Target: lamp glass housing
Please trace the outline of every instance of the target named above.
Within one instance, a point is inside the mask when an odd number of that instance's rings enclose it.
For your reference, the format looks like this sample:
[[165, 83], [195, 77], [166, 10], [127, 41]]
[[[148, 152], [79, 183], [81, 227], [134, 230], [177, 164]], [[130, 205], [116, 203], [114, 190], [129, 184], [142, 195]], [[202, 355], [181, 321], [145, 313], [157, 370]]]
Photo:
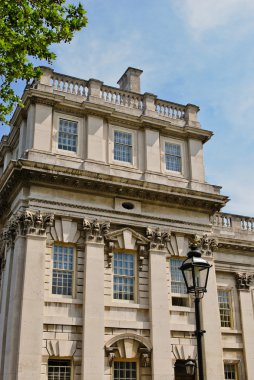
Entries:
[[188, 360], [185, 365], [187, 375], [194, 375], [195, 373], [195, 364], [192, 360]]
[[[198, 256], [193, 256], [189, 255], [189, 257], [183, 262], [181, 267], [179, 268], [182, 272], [187, 289], [187, 293], [203, 293], [207, 291], [207, 284], [209, 272], [211, 265], [204, 259]], [[193, 252], [191, 251], [189, 254]]]

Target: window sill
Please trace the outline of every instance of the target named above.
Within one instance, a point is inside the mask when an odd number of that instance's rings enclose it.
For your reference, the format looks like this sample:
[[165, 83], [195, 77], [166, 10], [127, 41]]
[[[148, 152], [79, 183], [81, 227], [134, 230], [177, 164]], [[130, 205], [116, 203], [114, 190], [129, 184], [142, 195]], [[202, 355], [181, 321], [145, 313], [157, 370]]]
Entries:
[[147, 305], [143, 305], [135, 303], [130, 303], [124, 301], [122, 302], [113, 302], [106, 304], [105, 303], [105, 307], [111, 307], [124, 308], [141, 309], [149, 309], [149, 306]]
[[75, 304], [83, 304], [83, 300], [75, 298], [59, 297], [60, 298], [56, 297], [51, 296], [53, 297], [46, 297], [44, 298], [44, 302], [55, 303]]

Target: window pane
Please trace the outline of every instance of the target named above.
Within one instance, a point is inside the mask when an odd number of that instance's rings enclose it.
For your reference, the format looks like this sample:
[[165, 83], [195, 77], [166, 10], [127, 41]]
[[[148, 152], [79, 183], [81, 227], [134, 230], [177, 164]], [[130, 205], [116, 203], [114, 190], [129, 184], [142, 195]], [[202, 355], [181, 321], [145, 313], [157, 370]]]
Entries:
[[114, 160], [115, 160], [132, 163], [132, 134], [118, 131], [114, 131]]
[[114, 362], [114, 380], [137, 380], [137, 375], [136, 362], [116, 362], [118, 361]]
[[183, 276], [181, 271], [179, 268], [182, 264], [182, 260], [178, 259], [172, 259], [170, 260], [171, 280], [171, 292], [174, 293], [186, 294], [186, 288]]
[[59, 245], [55, 245], [53, 255], [53, 261], [52, 284], [52, 294], [72, 295], [73, 273], [73, 262], [74, 248], [72, 247], [63, 246]]
[[231, 327], [231, 306], [230, 293], [229, 291], [219, 290], [218, 293], [218, 298], [220, 314], [221, 324], [222, 327]]
[[119, 253], [114, 253], [114, 263], [113, 270], [114, 274], [113, 283], [113, 287], [114, 299], [134, 300], [134, 296], [135, 274], [135, 263], [133, 254]]
[[73, 121], [68, 120], [60, 119], [59, 125], [58, 138], [58, 149], [61, 149], [74, 152], [77, 152], [78, 127], [78, 123]]
[[165, 146], [165, 157], [166, 169], [168, 170], [180, 172], [182, 171], [181, 156], [181, 149], [180, 145], [176, 144], [166, 143]]
[[48, 362], [48, 380], [71, 380], [71, 361], [69, 360], [51, 360], [51, 358]]
[[225, 379], [227, 379], [236, 380], [237, 378], [237, 369], [236, 364], [231, 364], [225, 363], [224, 366], [224, 373]]

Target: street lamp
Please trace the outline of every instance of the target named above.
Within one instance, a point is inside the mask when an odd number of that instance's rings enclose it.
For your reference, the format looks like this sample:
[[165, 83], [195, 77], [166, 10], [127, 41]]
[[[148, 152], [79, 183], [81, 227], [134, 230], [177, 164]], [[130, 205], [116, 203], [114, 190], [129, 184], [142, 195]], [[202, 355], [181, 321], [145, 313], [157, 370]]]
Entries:
[[[179, 268], [182, 272], [185, 283], [186, 284], [187, 292], [193, 295], [195, 300], [195, 309], [196, 329], [195, 333], [197, 340], [198, 366], [199, 380], [204, 380], [203, 369], [202, 344], [201, 339], [205, 331], [201, 329], [200, 316], [200, 300], [203, 296], [206, 291], [207, 284], [209, 273], [211, 266], [208, 262], [201, 257], [201, 253], [199, 248], [200, 242], [196, 237], [190, 246], [190, 250], [187, 255], [188, 257], [182, 264], [180, 268]], [[187, 372], [187, 366], [186, 369]]]

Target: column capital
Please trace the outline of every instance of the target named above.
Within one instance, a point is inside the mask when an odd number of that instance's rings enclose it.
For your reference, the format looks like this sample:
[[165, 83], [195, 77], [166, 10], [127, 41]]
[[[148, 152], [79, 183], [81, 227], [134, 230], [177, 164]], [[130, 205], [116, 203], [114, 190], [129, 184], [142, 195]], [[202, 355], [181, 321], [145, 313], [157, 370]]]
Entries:
[[243, 272], [236, 272], [235, 275], [236, 284], [236, 288], [239, 290], [245, 290], [249, 291], [253, 281], [254, 275], [249, 273]]
[[195, 246], [199, 248], [200, 248], [201, 254], [208, 257], [213, 257], [213, 253], [218, 249], [218, 241], [217, 239], [207, 234], [202, 235], [204, 236], [194, 235], [189, 239], [189, 246]]
[[110, 222], [106, 221], [106, 222], [96, 220], [91, 221], [85, 218], [84, 220], [83, 218], [83, 229], [85, 232], [86, 237], [86, 241], [101, 243], [103, 242], [105, 237], [109, 232], [110, 226]]
[[155, 228], [155, 229], [148, 227], [147, 226], [146, 232], [146, 236], [149, 241], [150, 241], [150, 250], [156, 250], [163, 251], [165, 248], [166, 250], [167, 243], [170, 242], [171, 235], [170, 231], [161, 231], [159, 227]]

